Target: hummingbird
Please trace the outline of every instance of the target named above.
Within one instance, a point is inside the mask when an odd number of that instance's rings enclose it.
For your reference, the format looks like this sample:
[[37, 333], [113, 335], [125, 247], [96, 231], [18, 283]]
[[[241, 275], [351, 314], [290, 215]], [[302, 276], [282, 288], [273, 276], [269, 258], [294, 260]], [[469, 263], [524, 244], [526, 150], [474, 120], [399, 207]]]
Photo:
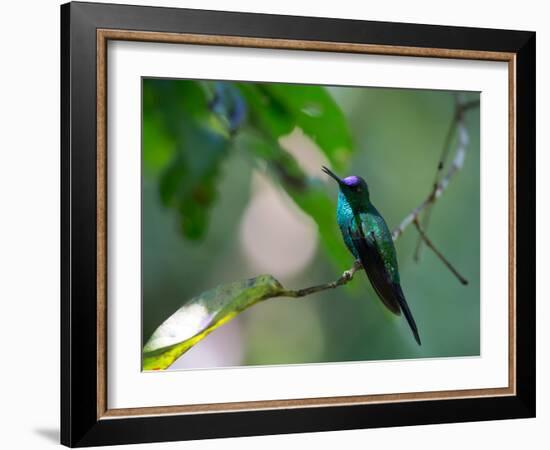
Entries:
[[337, 209], [337, 221], [347, 248], [362, 265], [375, 292], [383, 303], [392, 313], [399, 315], [403, 313], [419, 346], [421, 342], [416, 324], [408, 305], [401, 287], [396, 252], [391, 233], [384, 219], [371, 202], [368, 186], [365, 180], [359, 176], [349, 176], [343, 179], [339, 177], [326, 167], [322, 165], [322, 170], [336, 181], [339, 186]]

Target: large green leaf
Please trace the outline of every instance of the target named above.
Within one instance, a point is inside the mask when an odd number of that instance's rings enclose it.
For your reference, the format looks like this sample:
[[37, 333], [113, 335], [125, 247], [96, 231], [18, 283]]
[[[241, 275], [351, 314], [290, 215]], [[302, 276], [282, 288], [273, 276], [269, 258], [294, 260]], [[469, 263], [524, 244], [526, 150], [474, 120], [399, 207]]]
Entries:
[[293, 117], [297, 126], [316, 143], [326, 156], [336, 170], [340, 170], [345, 167], [352, 152], [352, 140], [346, 119], [341, 109], [324, 87], [311, 85], [298, 85], [274, 83], [266, 83], [257, 85], [270, 98], [272, 104], [277, 104]]
[[237, 85], [247, 102], [250, 111], [249, 118], [250, 124], [272, 139], [276, 139], [290, 133], [296, 125], [296, 121], [294, 115], [282, 104], [269, 93], [262, 89], [260, 84], [254, 83], [246, 83], [240, 82]]
[[215, 329], [226, 323], [242, 311], [259, 302], [266, 299], [283, 295], [285, 291], [281, 284], [271, 275], [262, 275], [257, 277], [220, 286], [205, 292], [190, 300], [159, 326], [144, 346], [142, 364], [143, 370], [162, 370], [168, 368], [173, 362]]

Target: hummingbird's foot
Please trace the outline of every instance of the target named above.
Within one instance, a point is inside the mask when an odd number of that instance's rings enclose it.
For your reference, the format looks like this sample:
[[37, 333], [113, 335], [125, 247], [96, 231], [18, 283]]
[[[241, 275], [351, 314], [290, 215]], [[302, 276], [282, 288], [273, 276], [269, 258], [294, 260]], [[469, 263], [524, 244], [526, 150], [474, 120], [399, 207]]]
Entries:
[[351, 269], [345, 271], [342, 275], [343, 281], [344, 279], [347, 283], [353, 279], [354, 275], [358, 270], [362, 269], [362, 265], [360, 261], [356, 260], [353, 265]]
[[342, 277], [346, 282], [351, 281], [354, 275], [354, 270], [353, 272], [351, 268], [350, 270], [345, 270], [347, 271], [343, 272]]

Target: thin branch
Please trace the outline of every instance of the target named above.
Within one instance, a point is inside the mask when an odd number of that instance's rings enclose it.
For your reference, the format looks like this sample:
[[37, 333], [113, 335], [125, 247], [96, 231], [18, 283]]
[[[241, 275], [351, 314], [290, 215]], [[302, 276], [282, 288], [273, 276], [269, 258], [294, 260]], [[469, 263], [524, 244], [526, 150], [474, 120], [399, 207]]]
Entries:
[[[437, 166], [432, 187], [433, 185], [433, 190], [437, 189], [443, 169], [444, 169], [451, 146], [451, 141], [456, 129], [457, 121], [456, 122], [457, 115], [458, 99], [455, 97], [455, 102], [454, 117], [447, 131], [439, 160]], [[424, 214], [423, 221], [423, 225], [426, 229], [428, 228], [433, 204], [430, 204], [427, 208]], [[414, 259], [417, 263], [420, 259], [420, 255], [423, 240], [419, 237], [414, 254]]]
[[[455, 97], [455, 106], [453, 118], [445, 138], [440, 158], [438, 162], [433, 184], [433, 191], [435, 191], [440, 182], [440, 178], [448, 156], [451, 146], [451, 141], [455, 131], [461, 123], [463, 126], [464, 113], [469, 110], [480, 106], [479, 100], [474, 100], [467, 102], [465, 102], [460, 94]], [[425, 209], [422, 225], [425, 230], [428, 228], [430, 221], [433, 204], [433, 201]], [[420, 255], [423, 239], [419, 236], [414, 254], [414, 259], [417, 263], [420, 259]]]
[[463, 167], [469, 141], [468, 133], [464, 123], [461, 119], [457, 124], [458, 140], [458, 144], [453, 161], [447, 173], [435, 187], [425, 200], [419, 206], [412, 210], [392, 232], [392, 237], [395, 242], [399, 237], [409, 225], [415, 221], [423, 211], [438, 200], [445, 191], [456, 174]]
[[346, 271], [335, 281], [298, 290], [286, 290], [280, 294], [282, 296], [296, 298], [303, 297], [308, 295], [326, 290], [331, 289], [344, 285], [348, 283], [352, 280], [354, 276], [357, 271], [362, 269], [362, 265], [359, 261], [355, 261], [353, 267]]
[[462, 113], [463, 113], [471, 109], [478, 108], [480, 105], [480, 101], [478, 100], [473, 100], [468, 102], [462, 103], [462, 105], [460, 109]]
[[432, 250], [445, 265], [458, 279], [463, 285], [467, 285], [468, 283], [467, 279], [462, 276], [458, 271], [444, 256], [435, 246], [431, 240], [429, 239], [417, 218], [414, 220], [414, 224], [418, 230], [420, 238], [425, 242], [428, 247]]

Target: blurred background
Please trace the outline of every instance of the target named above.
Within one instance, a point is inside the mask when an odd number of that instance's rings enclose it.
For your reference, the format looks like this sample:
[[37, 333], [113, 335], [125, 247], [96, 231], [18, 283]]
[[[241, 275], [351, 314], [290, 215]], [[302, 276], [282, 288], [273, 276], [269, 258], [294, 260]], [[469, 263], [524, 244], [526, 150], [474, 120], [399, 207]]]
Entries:
[[[143, 344], [163, 321], [194, 296], [219, 285], [269, 272], [288, 288], [297, 289], [334, 280], [354, 262], [345, 247], [336, 224], [337, 184], [319, 170], [322, 164], [329, 166], [341, 176], [356, 174], [367, 179], [372, 200], [392, 230], [432, 189], [435, 172], [454, 112], [456, 94], [467, 100], [479, 100], [479, 94], [401, 89], [333, 87], [214, 81], [143, 79], [142, 190], [142, 222]], [[275, 298], [255, 305], [213, 332], [174, 363], [170, 369], [276, 364], [292, 364], [480, 355], [480, 220], [479, 111], [476, 107], [465, 114], [470, 141], [464, 166], [432, 210], [428, 235], [470, 283], [464, 287], [428, 248], [423, 248], [419, 263], [413, 259], [419, 233], [411, 225], [396, 243], [402, 286], [418, 326], [423, 345], [417, 346], [404, 318], [392, 315], [377, 298], [364, 273], [359, 272], [349, 285], [298, 299]], [[455, 139], [453, 135], [448, 163], [452, 160]]]

